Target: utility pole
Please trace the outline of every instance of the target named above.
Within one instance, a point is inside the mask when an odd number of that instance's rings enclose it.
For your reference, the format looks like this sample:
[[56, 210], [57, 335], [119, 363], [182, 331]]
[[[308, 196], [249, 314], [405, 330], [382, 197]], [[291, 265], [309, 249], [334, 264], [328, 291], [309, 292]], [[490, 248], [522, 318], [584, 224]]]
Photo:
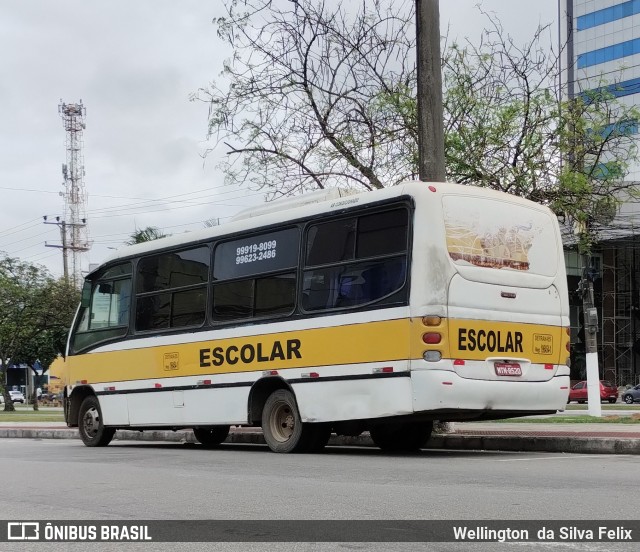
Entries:
[[583, 311], [585, 334], [586, 370], [587, 374], [587, 390], [588, 412], [590, 416], [601, 417], [602, 413], [600, 390], [600, 379], [597, 346], [598, 316], [594, 302], [594, 293], [593, 286], [594, 274], [590, 254], [582, 252], [583, 268], [582, 277], [580, 283], [580, 287], [583, 297]]
[[[417, 98], [418, 142], [418, 166], [419, 180], [425, 182], [444, 182], [446, 178], [445, 167], [443, 113], [442, 83], [440, 45], [439, 0], [416, 0]], [[453, 430], [453, 423], [436, 421], [434, 426], [437, 432], [448, 433]]]
[[416, 36], [417, 58], [417, 105], [418, 127], [418, 158], [419, 180], [424, 181], [444, 182], [446, 177], [445, 170], [443, 112], [442, 85], [440, 45], [439, 0], [416, 0]]
[[61, 222], [60, 217], [56, 217], [56, 221], [52, 222], [48, 221], [48, 217], [43, 215], [44, 224], [54, 224], [59, 226], [61, 234], [61, 241], [62, 245], [54, 245], [45, 243], [45, 247], [53, 247], [62, 249], [63, 257], [63, 273], [64, 279], [67, 284], [69, 283], [68, 258], [67, 234], [66, 223], [63, 219]]

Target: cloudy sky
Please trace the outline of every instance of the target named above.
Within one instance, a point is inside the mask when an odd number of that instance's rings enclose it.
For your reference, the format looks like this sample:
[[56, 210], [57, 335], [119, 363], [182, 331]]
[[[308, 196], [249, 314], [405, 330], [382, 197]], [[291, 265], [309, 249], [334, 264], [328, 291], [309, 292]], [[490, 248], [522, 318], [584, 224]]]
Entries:
[[[221, 1], [189, 0], [106, 0], [90, 2], [83, 0], [0, 0], [0, 252], [45, 265], [55, 276], [62, 273], [61, 251], [44, 244], [61, 244], [58, 226], [43, 224], [43, 216], [54, 217], [63, 213], [61, 164], [66, 161], [65, 136], [57, 104], [83, 102], [86, 109], [84, 144], [85, 185], [88, 197], [87, 212], [92, 250], [83, 256], [83, 267], [99, 262], [114, 248], [119, 248], [135, 229], [153, 225], [173, 234], [203, 227], [203, 221], [214, 218], [223, 222], [237, 211], [263, 200], [262, 194], [225, 185], [216, 165], [225, 150], [216, 150], [203, 161], [202, 154], [211, 144], [206, 143], [207, 105], [189, 100], [190, 95], [219, 76], [223, 60], [232, 54], [217, 38], [212, 19], [222, 15]], [[449, 27], [452, 37], [477, 39], [480, 32], [477, 4], [497, 14], [508, 33], [525, 43], [538, 23], [556, 23], [558, 1], [470, 0], [441, 0], [441, 29]]]

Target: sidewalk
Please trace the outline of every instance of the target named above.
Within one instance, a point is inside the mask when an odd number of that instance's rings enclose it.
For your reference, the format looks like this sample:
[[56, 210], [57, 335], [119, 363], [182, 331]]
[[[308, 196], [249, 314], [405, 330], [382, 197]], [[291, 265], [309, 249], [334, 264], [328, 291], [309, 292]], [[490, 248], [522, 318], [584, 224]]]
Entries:
[[[589, 454], [640, 454], [640, 424], [608, 424], [604, 423], [586, 424], [572, 423], [562, 424], [526, 423], [456, 422], [454, 426], [454, 433], [433, 436], [427, 444], [426, 449], [557, 452]], [[0, 422], [0, 438], [62, 439], [79, 437], [77, 428], [68, 428], [60, 422], [38, 423], [16, 422]], [[161, 441], [184, 443], [196, 443], [192, 432], [188, 430], [169, 431], [163, 430], [141, 432], [126, 430], [118, 430], [114, 439], [121, 440]], [[260, 428], [237, 428], [232, 428], [227, 443], [265, 444]], [[328, 446], [357, 446], [370, 447], [374, 446], [367, 433], [357, 437], [332, 436]]]

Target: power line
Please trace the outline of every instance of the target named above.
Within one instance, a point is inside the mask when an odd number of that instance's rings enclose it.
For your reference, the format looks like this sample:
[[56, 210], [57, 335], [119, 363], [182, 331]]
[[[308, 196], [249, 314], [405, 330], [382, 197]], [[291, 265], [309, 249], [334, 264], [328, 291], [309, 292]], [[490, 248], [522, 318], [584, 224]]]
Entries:
[[[20, 225], [11, 227], [13, 231], [9, 231], [5, 233], [4, 231], [0, 231], [0, 237], [8, 236], [16, 233], [21, 232], [40, 225], [41, 219], [39, 218], [27, 222]], [[25, 228], [20, 228], [30, 224], [32, 225]], [[36, 222], [36, 224], [31, 224]]]

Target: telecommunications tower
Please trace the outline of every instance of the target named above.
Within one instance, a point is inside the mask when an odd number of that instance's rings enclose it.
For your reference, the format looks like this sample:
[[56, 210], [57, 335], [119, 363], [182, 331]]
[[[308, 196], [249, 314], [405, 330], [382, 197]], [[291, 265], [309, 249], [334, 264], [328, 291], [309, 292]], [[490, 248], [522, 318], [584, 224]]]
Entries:
[[88, 251], [90, 247], [86, 225], [86, 196], [84, 183], [83, 134], [85, 127], [84, 118], [86, 114], [86, 110], [81, 101], [75, 104], [64, 104], [61, 99], [58, 109], [61, 116], [66, 134], [65, 144], [66, 150], [66, 163], [62, 164], [63, 184], [65, 188], [64, 197], [64, 214], [61, 221], [58, 217], [55, 222], [44, 220], [51, 224], [56, 224], [60, 227], [62, 242], [61, 248], [63, 252], [64, 273], [65, 279], [78, 288], [83, 280], [81, 269], [81, 253]]

